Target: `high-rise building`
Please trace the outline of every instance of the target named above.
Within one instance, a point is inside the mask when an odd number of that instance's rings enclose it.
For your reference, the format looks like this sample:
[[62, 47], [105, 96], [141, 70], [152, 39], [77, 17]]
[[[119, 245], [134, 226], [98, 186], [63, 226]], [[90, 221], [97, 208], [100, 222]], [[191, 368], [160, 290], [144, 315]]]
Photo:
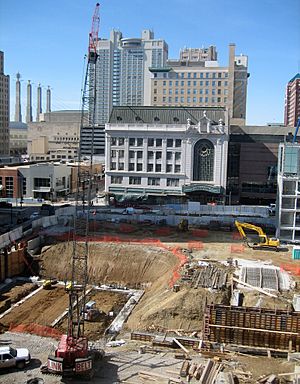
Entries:
[[152, 73], [151, 96], [151, 104], [154, 106], [166, 106], [221, 107], [228, 107], [229, 115], [232, 124], [245, 125], [246, 113], [247, 80], [249, 75], [248, 72], [248, 57], [244, 55], [235, 56], [235, 44], [229, 44], [229, 61], [228, 66], [222, 66], [218, 65], [216, 48], [212, 46], [208, 48], [185, 49], [181, 51], [179, 60], [168, 60], [165, 67], [157, 68], [149, 68]]
[[294, 127], [297, 125], [297, 121], [300, 116], [300, 73], [298, 73], [287, 83], [285, 102], [285, 114], [284, 119], [285, 125], [289, 126]]
[[9, 98], [9, 76], [4, 74], [4, 53], [0, 50], [0, 156], [5, 155], [9, 155]]
[[[151, 79], [152, 75], [148, 68], [160, 68], [165, 66], [168, 55], [168, 46], [164, 40], [154, 38], [154, 33], [149, 30], [143, 30], [141, 38], [123, 38], [122, 32], [113, 30], [110, 35], [110, 39], [102, 39], [98, 40], [97, 47], [98, 56], [96, 68], [96, 87], [97, 91], [96, 124], [102, 124], [107, 123], [112, 107], [121, 105], [128, 106], [135, 105], [133, 106], [151, 105]], [[95, 74], [91, 73], [91, 80]]]

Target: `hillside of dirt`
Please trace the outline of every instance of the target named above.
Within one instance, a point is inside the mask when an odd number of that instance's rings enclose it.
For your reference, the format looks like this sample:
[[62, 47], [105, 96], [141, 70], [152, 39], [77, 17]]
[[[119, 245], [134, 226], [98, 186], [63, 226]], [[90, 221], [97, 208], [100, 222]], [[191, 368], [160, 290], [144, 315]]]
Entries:
[[[160, 279], [166, 283], [171, 277], [173, 268], [177, 265], [178, 259], [169, 251], [158, 247], [135, 244], [101, 243], [91, 243], [89, 247], [88, 266], [89, 282], [96, 284], [118, 284], [133, 287], [141, 285], [148, 285]], [[45, 277], [54, 277], [60, 280], [69, 280], [71, 277], [71, 262], [72, 244], [64, 243], [60, 243], [46, 250], [42, 255], [41, 274]], [[83, 244], [79, 244], [78, 252], [82, 251]]]
[[[169, 283], [175, 269], [179, 262], [176, 256], [170, 251], [156, 246], [121, 243], [94, 243], [90, 245], [89, 264], [88, 268], [90, 281], [99, 284], [111, 284], [115, 283], [132, 287], [141, 287], [145, 288], [145, 294], [132, 313], [127, 324], [127, 329], [174, 328], [183, 328], [187, 330], [198, 330], [202, 328], [203, 309], [206, 302], [229, 304], [228, 292], [212, 293], [203, 289], [193, 289], [185, 287], [176, 293], [171, 289]], [[72, 246], [67, 243], [62, 243], [53, 246], [45, 251], [42, 255], [42, 271], [45, 276], [54, 276], [61, 280], [70, 279], [70, 265]]]

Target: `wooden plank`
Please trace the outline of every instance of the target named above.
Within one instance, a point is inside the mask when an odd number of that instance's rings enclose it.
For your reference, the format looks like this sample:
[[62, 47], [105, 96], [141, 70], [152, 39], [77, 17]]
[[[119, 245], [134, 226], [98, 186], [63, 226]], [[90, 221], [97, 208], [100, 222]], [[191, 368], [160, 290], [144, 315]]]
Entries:
[[173, 338], [174, 342], [187, 354], [189, 354], [189, 350], [182, 345], [176, 338]]
[[292, 332], [286, 332], [270, 330], [254, 328], [241, 327], [221, 325], [217, 324], [209, 324], [209, 327], [221, 328], [228, 329], [232, 329], [243, 330], [259, 332], [267, 333], [271, 333], [285, 335], [298, 335], [298, 333]]
[[270, 297], [277, 298], [278, 296], [274, 294], [272, 294], [261, 288], [259, 288], [244, 282], [238, 279], [234, 278], [233, 277], [233, 281], [245, 286], [252, 289], [264, 294]]

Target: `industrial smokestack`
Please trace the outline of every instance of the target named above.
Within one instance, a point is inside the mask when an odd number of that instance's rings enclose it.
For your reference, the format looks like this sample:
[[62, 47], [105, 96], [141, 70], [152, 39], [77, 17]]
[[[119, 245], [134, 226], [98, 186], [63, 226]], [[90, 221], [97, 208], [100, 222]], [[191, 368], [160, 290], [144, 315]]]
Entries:
[[20, 73], [17, 73], [16, 76], [17, 80], [16, 81], [16, 95], [15, 114], [15, 122], [22, 122], [21, 107], [21, 101], [20, 103], [21, 97], [21, 91], [20, 80], [21, 76]]
[[46, 112], [49, 113], [51, 112], [51, 93], [50, 86], [48, 86], [47, 93], [47, 98], [46, 102], [47, 100], [46, 107]]
[[40, 114], [42, 113], [42, 89], [40, 83], [37, 88], [37, 110], [36, 121], [38, 122], [40, 118]]
[[32, 112], [32, 87], [30, 83], [30, 80], [28, 80], [27, 91], [27, 100], [26, 117], [26, 122], [29, 123], [33, 121]]

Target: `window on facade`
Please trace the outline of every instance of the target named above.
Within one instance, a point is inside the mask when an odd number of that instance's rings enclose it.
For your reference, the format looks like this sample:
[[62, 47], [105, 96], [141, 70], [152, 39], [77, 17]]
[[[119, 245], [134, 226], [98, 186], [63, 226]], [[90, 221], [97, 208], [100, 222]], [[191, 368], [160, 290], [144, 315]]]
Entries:
[[119, 146], [120, 145], [124, 145], [124, 138], [119, 138], [118, 141]]
[[155, 167], [155, 172], [161, 172], [161, 164], [156, 164]]
[[149, 147], [153, 147], [154, 145], [154, 139], [152, 138], [148, 138], [148, 145]]
[[224, 97], [224, 103], [228, 102], [227, 101], [227, 97]]
[[113, 158], [117, 157], [116, 156], [117, 151], [116, 150], [112, 150], [111, 153], [111, 157]]
[[162, 145], [162, 139], [156, 139], [156, 147], [161, 147]]
[[111, 145], [116, 145], [117, 143], [117, 138], [113, 137], [111, 139]]
[[128, 171], [134, 171], [135, 164], [133, 163], [129, 163], [128, 169], [130, 170]]
[[141, 183], [141, 177], [129, 177], [129, 184], [132, 185], [140, 185]]
[[160, 178], [153, 177], [149, 177], [148, 180], [148, 185], [157, 186], [161, 185], [160, 184]]
[[156, 153], [156, 159], [161, 159], [162, 157], [162, 152], [158, 151]]
[[121, 176], [111, 176], [111, 184], [122, 184], [123, 180], [123, 177]]
[[120, 150], [119, 153], [119, 158], [124, 158], [124, 150]]
[[175, 103], [178, 103], [178, 97], [175, 97]]
[[181, 97], [180, 100], [181, 103], [184, 103], [184, 97]]
[[135, 157], [135, 152], [133, 151], [129, 151], [129, 158], [131, 159]]
[[173, 139], [167, 139], [167, 147], [173, 147]]
[[217, 100], [219, 102], [221, 102], [221, 97], [218, 97]]
[[191, 97], [187, 97], [187, 103], [190, 103], [191, 101]]
[[175, 152], [175, 160], [181, 160], [181, 152]]
[[184, 94], [184, 89], [180, 89], [180, 94]]
[[167, 160], [172, 160], [172, 157], [173, 153], [168, 151], [167, 154]]
[[138, 138], [136, 139], [137, 145], [138, 146], [142, 146], [143, 144], [143, 138]]
[[6, 177], [5, 178], [5, 197], [10, 198], [14, 197], [13, 196], [14, 182], [14, 178], [10, 176]]
[[175, 173], [180, 173], [181, 171], [181, 165], [176, 164], [174, 170]]
[[178, 187], [179, 185], [179, 179], [177, 178], [167, 178], [167, 186]]
[[181, 147], [181, 143], [182, 143], [181, 139], [176, 139], [175, 142], [175, 147]]
[[154, 158], [154, 152], [152, 151], [148, 151], [148, 160], [150, 160]]
[[194, 170], [193, 179], [196, 181], [213, 181], [214, 175], [214, 146], [210, 141], [205, 139], [201, 139], [195, 144], [194, 151], [194, 165], [195, 163]]
[[119, 162], [118, 165], [118, 169], [120, 170], [124, 170], [124, 162]]
[[168, 173], [172, 173], [172, 164], [167, 164], [166, 167], [166, 172]]
[[147, 172], [153, 172], [153, 164], [148, 164], [147, 167]]
[[137, 171], [140, 171], [138, 172], [142, 171], [143, 164], [141, 163], [137, 163]]
[[34, 188], [37, 189], [35, 188], [46, 187], [50, 187], [50, 177], [48, 178], [34, 178]]

